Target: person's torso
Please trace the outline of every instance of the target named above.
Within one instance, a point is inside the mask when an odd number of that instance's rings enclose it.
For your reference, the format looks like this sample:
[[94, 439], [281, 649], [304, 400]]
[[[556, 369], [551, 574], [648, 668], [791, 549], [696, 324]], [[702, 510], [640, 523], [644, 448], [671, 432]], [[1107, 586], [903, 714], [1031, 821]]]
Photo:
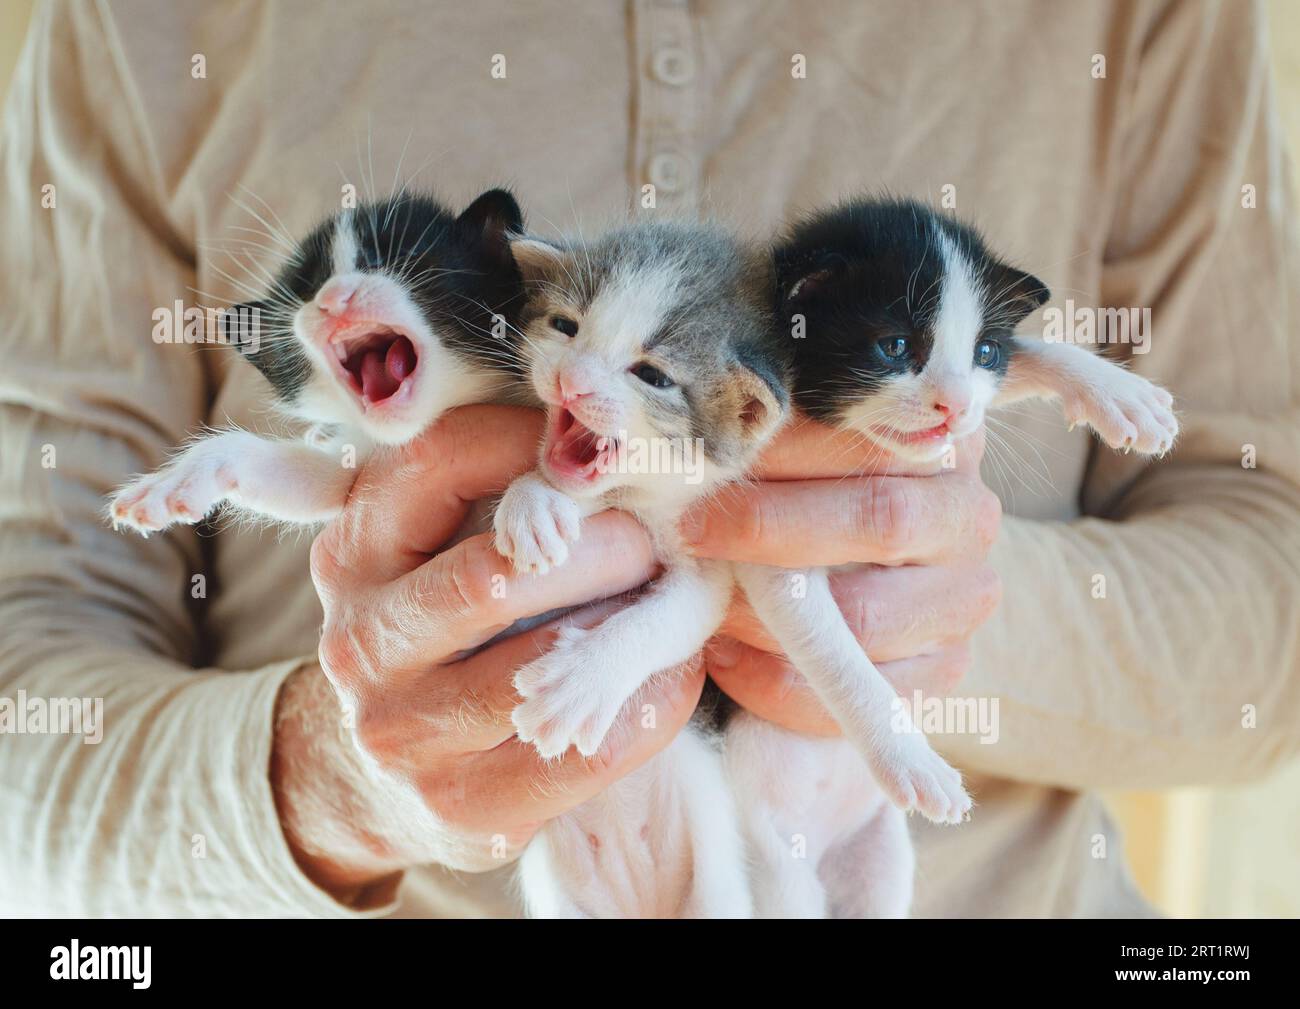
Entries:
[[[884, 191], [927, 199], [981, 226], [995, 250], [1044, 279], [1057, 292], [1052, 304], [1098, 292], [1104, 250], [1098, 226], [1112, 215], [1112, 166], [1137, 28], [1100, 4], [861, 3], [598, 2], [481, 0], [466, 5], [281, 3], [237, 10], [134, 7], [120, 37], [154, 133], [172, 221], [195, 251], [198, 289], [239, 300], [260, 287], [275, 264], [276, 230], [301, 234], [355, 191], [361, 197], [406, 181], [460, 204], [495, 183], [514, 187], [534, 231], [586, 231], [630, 217], [711, 215], [760, 239], [801, 213], [855, 193]], [[1001, 795], [1016, 813], [949, 832], [919, 831], [921, 914], [1032, 914], [1066, 910], [1076, 886], [1042, 884], [1043, 872], [1059, 883], [1063, 831], [1085, 846], [1100, 807], [1078, 796], [993, 782], [981, 789], [984, 811]], [[206, 616], [211, 665], [240, 670], [315, 651], [322, 616], [307, 572], [310, 535], [228, 528], [210, 540], [215, 586]], [[1076, 516], [1090, 442], [1083, 432], [1068, 433], [1053, 410], [1034, 405], [997, 420], [984, 471], [1011, 514], [1065, 520]], [[209, 425], [271, 426], [269, 390], [250, 366], [231, 357], [207, 352], [215, 395]], [[433, 872], [408, 884], [406, 910], [507, 908], [494, 881], [456, 881]], [[176, 51], [177, 36], [205, 59], [206, 78], [182, 81], [158, 54]], [[1013, 829], [1022, 829], [1037, 883], [1020, 867], [996, 865]], [[1083, 57], [1089, 38], [1110, 53], [1110, 87], [1099, 87]]]

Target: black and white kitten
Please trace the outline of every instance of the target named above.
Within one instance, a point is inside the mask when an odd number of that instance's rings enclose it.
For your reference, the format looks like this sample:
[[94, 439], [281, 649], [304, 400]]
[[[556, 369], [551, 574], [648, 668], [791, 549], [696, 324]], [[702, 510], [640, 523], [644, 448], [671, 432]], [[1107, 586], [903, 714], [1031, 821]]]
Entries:
[[[554, 244], [529, 237], [511, 244], [529, 291], [523, 322], [522, 353], [532, 385], [549, 413], [538, 468], [509, 486], [494, 517], [497, 549], [521, 571], [543, 572], [564, 562], [584, 516], [614, 507], [636, 514], [652, 536], [664, 572], [631, 604], [590, 630], [571, 629], [550, 652], [518, 671], [514, 682], [522, 701], [512, 716], [518, 736], [551, 758], [574, 746], [588, 757], [596, 753], [626, 704], [651, 677], [694, 656], [721, 624], [731, 599], [732, 581], [728, 564], [693, 559], [680, 550], [675, 521], [689, 503], [743, 474], [788, 414], [786, 347], [774, 329], [771, 260], [712, 226], [664, 224], [625, 227], [589, 243]], [[520, 860], [520, 877], [530, 914], [547, 917], [747, 917], [751, 910], [740, 832], [716, 748], [692, 725], [659, 755], [585, 804], [544, 826]]]
[[509, 236], [523, 231], [522, 212], [510, 192], [493, 190], [483, 193], [458, 217], [430, 196], [405, 192], [332, 215], [300, 242], [263, 300], [236, 307], [222, 316], [223, 336], [268, 378], [283, 413], [312, 425], [304, 441], [269, 440], [241, 430], [226, 430], [198, 437], [158, 471], [137, 478], [116, 492], [109, 505], [109, 519], [145, 534], [178, 523], [196, 523], [225, 501], [246, 514], [292, 523], [323, 523], [342, 509], [361, 461], [379, 446], [405, 444], [453, 406], [505, 399], [522, 387], [509, 335], [522, 305], [522, 282], [509, 251]]
[[[1089, 424], [1110, 446], [1147, 453], [1167, 452], [1178, 431], [1171, 398], [1163, 389], [1080, 346], [1048, 343], [1012, 334], [1015, 327], [1050, 297], [1042, 281], [997, 259], [973, 229], [913, 201], [859, 200], [819, 214], [795, 227], [775, 251], [782, 316], [802, 338], [794, 340], [794, 398], [803, 413], [860, 434], [902, 459], [937, 464], [954, 441], [979, 429], [988, 410], [1025, 398], [1057, 398], [1069, 422]], [[752, 857], [755, 911], [762, 916], [902, 916], [910, 905], [914, 861], [902, 811], [913, 809], [938, 822], [959, 822], [971, 807], [958, 774], [931, 749], [843, 621], [822, 568], [797, 571], [738, 564], [736, 575], [759, 616], [844, 730], [844, 740], [806, 738], [740, 712], [727, 726], [726, 758]], [[806, 857], [791, 857], [795, 836], [806, 840]]]

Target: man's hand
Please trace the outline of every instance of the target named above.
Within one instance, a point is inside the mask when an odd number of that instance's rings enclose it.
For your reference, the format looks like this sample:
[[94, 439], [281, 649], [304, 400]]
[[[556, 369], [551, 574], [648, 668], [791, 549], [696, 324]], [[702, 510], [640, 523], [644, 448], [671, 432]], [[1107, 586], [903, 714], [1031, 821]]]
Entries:
[[[912, 468], [856, 437], [805, 421], [779, 437], [766, 453], [757, 474], [761, 482], [737, 485], [686, 515], [681, 528], [696, 555], [784, 567], [870, 565], [833, 574], [832, 584], [843, 613], [868, 654], [900, 693], [944, 694], [952, 690], [969, 668], [969, 635], [995, 610], [1000, 598], [1000, 580], [985, 559], [997, 533], [1001, 512], [997, 497], [981, 482], [982, 431], [956, 446], [956, 467]], [[799, 731], [830, 735], [839, 731], [798, 672], [793, 669], [739, 594], [722, 632], [705, 653], [708, 673], [738, 703], [764, 718]]]
[[[512, 686], [513, 672], [545, 651], [562, 621], [501, 641], [465, 659], [457, 657], [523, 617], [615, 596], [643, 584], [655, 570], [651, 546], [637, 521], [611, 511], [588, 519], [567, 563], [544, 578], [517, 575], [493, 548], [490, 534], [474, 536], [443, 551], [475, 500], [499, 493], [513, 477], [533, 466], [541, 421], [536, 412], [499, 407], [470, 407], [452, 412], [416, 443], [375, 457], [359, 474], [346, 509], [312, 544], [312, 572], [325, 612], [319, 669], [302, 670], [282, 691], [271, 774], [285, 832], [300, 863], [318, 884], [354, 904], [384, 897], [372, 885], [408, 866], [432, 861], [462, 870], [486, 870], [513, 858], [541, 824], [592, 796], [666, 746], [690, 716], [703, 686], [699, 660], [677, 676], [658, 678], [637, 699], [658, 709], [657, 729], [611, 734], [601, 753], [588, 760], [573, 753], [549, 763], [516, 739], [509, 715], [519, 700]], [[618, 604], [607, 600], [564, 618], [587, 625], [597, 622]]]

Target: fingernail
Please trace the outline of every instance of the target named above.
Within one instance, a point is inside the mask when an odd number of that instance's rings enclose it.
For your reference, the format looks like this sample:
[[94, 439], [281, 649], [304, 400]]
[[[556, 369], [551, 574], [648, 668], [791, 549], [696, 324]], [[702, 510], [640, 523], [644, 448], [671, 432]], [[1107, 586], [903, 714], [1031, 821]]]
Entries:
[[740, 654], [740, 646], [734, 639], [720, 637], [715, 639], [708, 645], [708, 665], [715, 668], [730, 669], [737, 664]]

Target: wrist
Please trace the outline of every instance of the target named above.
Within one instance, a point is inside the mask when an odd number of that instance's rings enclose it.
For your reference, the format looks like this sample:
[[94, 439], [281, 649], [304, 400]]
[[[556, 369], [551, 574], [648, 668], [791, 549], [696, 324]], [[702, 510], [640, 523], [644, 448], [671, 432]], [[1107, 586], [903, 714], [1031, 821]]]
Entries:
[[283, 684], [277, 703], [270, 771], [272, 790], [283, 833], [295, 862], [310, 880], [341, 903], [353, 907], [375, 906], [391, 899], [405, 867], [374, 825], [377, 818], [367, 799], [377, 790], [361, 763], [344, 724], [342, 707], [320, 668], [314, 664], [295, 671]]

